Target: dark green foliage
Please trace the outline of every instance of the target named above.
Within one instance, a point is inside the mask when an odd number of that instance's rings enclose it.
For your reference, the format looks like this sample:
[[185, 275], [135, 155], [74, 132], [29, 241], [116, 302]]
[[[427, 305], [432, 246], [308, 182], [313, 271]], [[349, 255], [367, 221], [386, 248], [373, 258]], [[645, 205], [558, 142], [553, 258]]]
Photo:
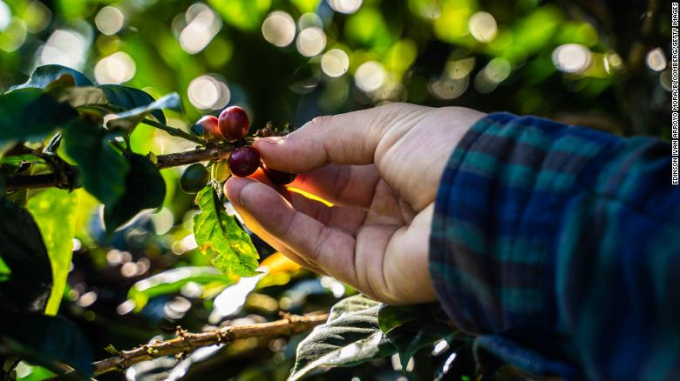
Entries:
[[0, 283], [0, 307], [5, 311], [41, 313], [44, 309], [49, 298], [52, 285], [52, 274], [49, 258], [39, 230], [32, 217], [26, 210], [7, 200], [0, 199], [0, 255], [11, 272], [8, 280]]
[[126, 186], [126, 176], [130, 166], [121, 153], [114, 148], [111, 143], [114, 137], [101, 127], [87, 119], [79, 119], [68, 127], [64, 133], [64, 148], [67, 155], [73, 159], [80, 169], [83, 187], [105, 205], [113, 205], [125, 194]]
[[125, 193], [120, 199], [111, 204], [106, 204], [104, 210], [104, 220], [107, 231], [110, 233], [133, 217], [143, 209], [156, 208], [161, 206], [166, 194], [166, 187], [165, 182], [155, 165], [149, 161], [146, 157], [136, 154], [130, 154], [127, 158], [128, 164], [130, 168], [126, 175], [125, 182]]
[[88, 339], [78, 326], [65, 318], [57, 316], [48, 316], [37, 314], [21, 314], [12, 313], [3, 315], [3, 323], [0, 327], [0, 337], [9, 342], [0, 345], [0, 356], [15, 356], [29, 359], [34, 364], [44, 366], [58, 374], [64, 373], [64, 368], [55, 361], [64, 362], [78, 371], [81, 375], [72, 375], [77, 378], [86, 379], [91, 378], [93, 370], [92, 362], [93, 360], [92, 349]]
[[175, 93], [171, 93], [150, 103], [141, 105], [123, 112], [117, 113], [117, 118], [112, 120], [107, 123], [107, 127], [110, 129], [122, 129], [126, 131], [130, 131], [149, 114], [151, 114], [155, 111], [159, 111], [163, 109], [169, 109], [177, 111], [182, 111], [181, 101], [179, 95]]
[[15, 86], [10, 89], [14, 90], [24, 88], [46, 88], [51, 83], [55, 81], [64, 75], [68, 75], [73, 78], [75, 86], [94, 86], [93, 82], [89, 80], [86, 76], [74, 69], [59, 65], [45, 65], [39, 67], [32, 73], [27, 82], [20, 85]]
[[[104, 91], [110, 105], [117, 107], [123, 110], [128, 110], [148, 105], [156, 101], [148, 93], [131, 87], [120, 85], [101, 85], [97, 86]], [[166, 119], [162, 109], [155, 109], [149, 112], [162, 124], [166, 124]]]
[[58, 127], [66, 124], [78, 116], [77, 112], [67, 104], [59, 103], [56, 99], [39, 89], [24, 88], [0, 95], [0, 143], [4, 143], [19, 140], [35, 140], [45, 138]]

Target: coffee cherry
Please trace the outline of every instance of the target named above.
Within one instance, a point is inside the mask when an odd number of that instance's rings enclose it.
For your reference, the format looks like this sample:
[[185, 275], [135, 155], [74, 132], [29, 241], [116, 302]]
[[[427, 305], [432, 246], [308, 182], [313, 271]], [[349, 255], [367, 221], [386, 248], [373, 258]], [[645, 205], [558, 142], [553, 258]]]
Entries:
[[219, 118], [219, 128], [224, 138], [229, 141], [233, 142], [243, 138], [247, 135], [249, 127], [249, 120], [245, 111], [240, 106], [231, 106], [221, 112]]
[[206, 139], [224, 140], [224, 138], [220, 130], [219, 125], [219, 121], [217, 117], [207, 115], [199, 119], [196, 125], [202, 127], [203, 135]]
[[201, 164], [196, 163], [189, 166], [185, 169], [180, 179], [180, 187], [184, 192], [192, 194], [197, 193], [204, 188], [208, 181], [210, 176], [207, 169]]
[[292, 174], [284, 172], [269, 168], [265, 165], [263, 165], [263, 170], [268, 179], [273, 183], [277, 185], [285, 185], [290, 183], [294, 181], [296, 177], [296, 174]]
[[202, 125], [197, 124], [193, 124], [190, 128], [190, 132], [194, 135], [196, 136], [203, 137], [204, 135], [204, 129]]
[[213, 166], [213, 171], [212, 175], [214, 180], [221, 183], [227, 180], [231, 173], [228, 163], [224, 159]]
[[249, 146], [245, 146], [232, 151], [228, 160], [229, 167], [233, 175], [240, 177], [246, 177], [254, 173], [260, 165], [260, 156], [258, 151], [256, 148]]

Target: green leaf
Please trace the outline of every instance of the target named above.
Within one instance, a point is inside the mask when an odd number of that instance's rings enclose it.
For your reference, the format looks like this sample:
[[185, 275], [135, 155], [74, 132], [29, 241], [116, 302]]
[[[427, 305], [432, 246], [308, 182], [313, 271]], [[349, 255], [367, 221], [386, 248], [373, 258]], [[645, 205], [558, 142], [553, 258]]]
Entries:
[[327, 323], [316, 328], [298, 345], [296, 363], [289, 378], [290, 381], [298, 380], [323, 367], [356, 365], [370, 360], [387, 356], [395, 353], [395, 348], [387, 341], [378, 324], [378, 314], [382, 305], [361, 295], [357, 295], [342, 300], [333, 307]]
[[408, 322], [421, 318], [423, 314], [422, 310], [420, 310], [420, 306], [416, 307], [412, 306], [392, 306], [386, 305], [380, 309], [379, 316], [379, 324], [382, 332], [387, 333], [392, 329]]
[[262, 20], [270, 8], [272, 0], [209, 0], [208, 4], [220, 14], [227, 23], [243, 31], [254, 30], [258, 28], [261, 24]]
[[95, 87], [83, 87], [61, 86], [57, 86], [47, 92], [60, 102], [69, 104], [72, 108], [85, 107], [103, 107], [108, 106], [109, 102], [105, 93], [102, 89]]
[[3, 260], [0, 256], [0, 282], [3, 282], [8, 280], [11, 274], [11, 270]]
[[116, 202], [112, 204], [107, 204], [104, 209], [104, 220], [107, 232], [111, 233], [132, 218], [143, 209], [156, 208], [162, 205], [166, 192], [166, 187], [165, 182], [156, 166], [144, 156], [137, 154], [132, 154], [127, 158], [130, 169], [126, 176], [125, 183], [126, 190], [124, 195]]
[[389, 306], [385, 305], [380, 309], [378, 318], [381, 331], [385, 333], [387, 338], [398, 350], [402, 369], [406, 369], [408, 363], [417, 351], [442, 339], [451, 339], [456, 332], [450, 325], [447, 317], [439, 305], [435, 304], [412, 306]]
[[113, 344], [110, 344], [104, 348], [104, 352], [105, 351], [110, 354], [116, 356], [120, 354], [119, 350], [117, 350]]
[[87, 119], [78, 119], [65, 130], [63, 138], [63, 146], [67, 155], [73, 159], [79, 167], [84, 188], [105, 205], [113, 205], [125, 194], [126, 182], [126, 175], [129, 169], [129, 165], [123, 156], [114, 149], [109, 142], [112, 136], [103, 129]]
[[86, 378], [91, 378], [93, 371], [92, 363], [93, 359], [93, 353], [90, 343], [85, 335], [76, 324], [60, 316], [48, 316], [37, 314], [5, 314], [3, 318], [3, 323], [0, 327], [0, 334], [19, 344], [13, 346], [13, 354], [21, 358], [25, 358], [33, 363], [46, 366], [54, 371], [54, 360], [60, 361], [71, 366], [82, 374]]
[[36, 140], [44, 138], [58, 127], [66, 124], [78, 116], [77, 111], [68, 105], [59, 102], [54, 98], [38, 89], [21, 89], [0, 95], [0, 143], [17, 140]]
[[235, 283], [235, 278], [225, 274], [212, 267], [189, 267], [191, 266], [167, 270], [135, 283], [128, 293], [128, 298], [135, 301], [135, 311], [141, 311], [150, 299], [157, 296], [176, 293], [180, 291], [187, 283], [191, 282], [199, 284], [220, 283], [225, 286]]
[[63, 296], [71, 261], [73, 249], [73, 239], [75, 235], [75, 227], [78, 202], [77, 193], [55, 188], [51, 188], [43, 191], [30, 198], [27, 206], [40, 230], [51, 262], [53, 281], [52, 291], [46, 307], [45, 313], [49, 315], [55, 315], [58, 311], [61, 300]]
[[[38, 381], [50, 379], [54, 378], [57, 374], [42, 366], [31, 365], [28, 373], [19, 377], [17, 377], [17, 381]], [[21, 363], [17, 368], [23, 366], [29, 367], [29, 365], [25, 363]]]
[[32, 154], [23, 154], [25, 155], [9, 156], [4, 156], [0, 157], [0, 166], [5, 167], [9, 166], [15, 169], [21, 165], [25, 163], [36, 164], [43, 161], [36, 156]]
[[117, 117], [108, 121], [107, 126], [110, 129], [117, 129], [130, 130], [136, 126], [144, 118], [153, 111], [157, 110], [168, 109], [180, 112], [182, 111], [181, 99], [177, 93], [171, 93], [149, 104], [126, 111], [117, 114]]
[[[100, 85], [99, 88], [104, 91], [109, 102], [109, 104], [116, 106], [125, 110], [129, 110], [148, 105], [155, 101], [153, 97], [144, 91], [134, 88], [121, 85]], [[156, 118], [161, 124], [167, 124], [165, 116], [162, 110], [158, 109], [150, 111], [150, 114]]]
[[444, 322], [423, 319], [408, 322], [392, 330], [386, 334], [388, 341], [398, 349], [402, 369], [406, 369], [409, 361], [416, 353], [419, 349], [429, 346], [442, 339], [452, 339], [454, 335], [453, 329]]
[[44, 65], [35, 69], [26, 83], [12, 87], [9, 91], [25, 88], [44, 88], [54, 81], [59, 79], [62, 75], [66, 74], [71, 76], [74, 78], [76, 86], [93, 86], [93, 83], [84, 75], [76, 70], [60, 65]]
[[39, 230], [30, 213], [15, 204], [5, 200], [0, 200], [0, 256], [12, 272], [8, 281], [0, 283], [0, 305], [7, 310], [21, 312], [43, 312], [51, 291], [52, 283], [52, 274], [49, 257]]
[[208, 185], [196, 196], [196, 203], [202, 211], [194, 216], [194, 235], [200, 251], [205, 254], [215, 253], [212, 262], [216, 268], [228, 274], [244, 276], [253, 276], [257, 267], [259, 256], [247, 233], [239, 227], [234, 217], [227, 214], [212, 185]]

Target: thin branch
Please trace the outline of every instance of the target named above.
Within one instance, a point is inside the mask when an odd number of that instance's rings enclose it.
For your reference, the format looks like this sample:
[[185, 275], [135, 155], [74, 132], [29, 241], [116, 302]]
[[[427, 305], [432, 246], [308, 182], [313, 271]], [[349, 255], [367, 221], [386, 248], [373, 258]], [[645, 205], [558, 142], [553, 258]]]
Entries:
[[184, 131], [178, 128], [168, 126], [164, 124], [148, 119], [143, 119], [141, 122], [148, 125], [162, 130], [166, 132], [171, 135], [183, 138], [201, 145], [206, 145], [208, 142], [204, 139], [198, 137]]
[[294, 335], [307, 331], [321, 324], [325, 323], [328, 318], [328, 313], [318, 315], [288, 315], [283, 319], [272, 322], [240, 326], [228, 326], [215, 331], [200, 333], [189, 333], [178, 328], [178, 334], [176, 338], [145, 345], [126, 351], [122, 351], [117, 355], [94, 363], [94, 377], [117, 369], [122, 371], [139, 362], [170, 355], [187, 354], [201, 347], [232, 342], [239, 339], [256, 338], [271, 338]]
[[195, 150], [156, 156], [156, 163], [158, 168], [161, 169], [180, 166], [209, 160], [222, 160], [227, 158], [230, 152], [237, 147], [233, 144], [227, 143], [221, 145], [203, 149], [203, 148]]
[[[235, 145], [228, 143], [208, 148], [199, 148], [194, 150], [164, 155], [155, 156], [155, 162], [158, 168], [162, 169], [211, 160], [222, 160], [227, 158], [230, 152], [235, 149]], [[14, 175], [4, 177], [5, 190], [34, 189], [52, 187], [58, 187], [68, 189], [78, 187], [71, 184], [61, 184], [56, 173], [46, 173], [48, 174], [30, 175]], [[77, 176], [77, 167], [70, 167]], [[74, 181], [75, 185], [79, 181]]]
[[55, 173], [47, 173], [49, 174], [29, 175], [19, 175], [9, 176], [4, 178], [5, 189], [8, 190], [35, 189], [54, 187], [58, 185], [57, 176]]

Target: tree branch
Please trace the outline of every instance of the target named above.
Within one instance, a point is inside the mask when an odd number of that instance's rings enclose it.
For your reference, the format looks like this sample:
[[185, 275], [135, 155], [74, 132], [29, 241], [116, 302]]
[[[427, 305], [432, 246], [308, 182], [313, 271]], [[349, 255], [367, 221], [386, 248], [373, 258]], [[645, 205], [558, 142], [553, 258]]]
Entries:
[[94, 363], [94, 377], [115, 370], [124, 370], [139, 362], [165, 356], [190, 353], [197, 348], [226, 343], [241, 339], [252, 338], [271, 338], [294, 335], [307, 331], [321, 324], [325, 323], [328, 318], [328, 313], [318, 315], [286, 315], [284, 319], [272, 322], [240, 326], [226, 327], [214, 331], [202, 333], [189, 333], [178, 328], [177, 338], [145, 345], [126, 351], [122, 351], [117, 355]]
[[[198, 148], [194, 150], [164, 155], [155, 156], [155, 161], [158, 168], [162, 169], [211, 160], [222, 160], [227, 158], [230, 152], [237, 147], [233, 144], [227, 143], [216, 146], [207, 148]], [[74, 184], [60, 184], [56, 173], [46, 173], [48, 174], [30, 175], [17, 175], [4, 177], [6, 190], [34, 189], [50, 187], [72, 188]], [[77, 174], [77, 167], [71, 167], [76, 172]]]
[[209, 160], [222, 160], [227, 158], [230, 152], [237, 147], [233, 144], [229, 143], [209, 148], [195, 150], [156, 156], [156, 163], [158, 168], [161, 169], [180, 166]]

